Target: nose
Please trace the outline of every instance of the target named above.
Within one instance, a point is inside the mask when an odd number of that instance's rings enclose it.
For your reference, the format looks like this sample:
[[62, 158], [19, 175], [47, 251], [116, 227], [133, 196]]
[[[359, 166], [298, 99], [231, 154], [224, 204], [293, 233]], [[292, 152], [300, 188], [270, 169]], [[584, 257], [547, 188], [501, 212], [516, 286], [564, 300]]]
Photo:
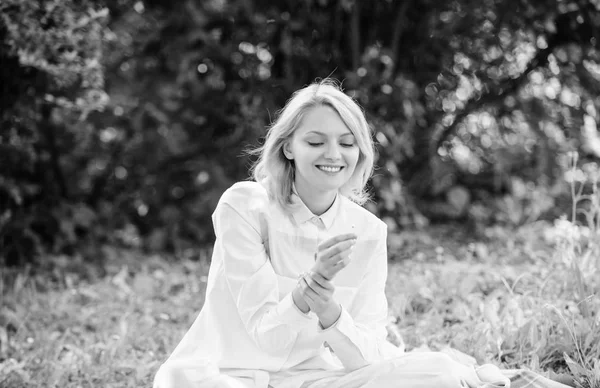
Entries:
[[329, 160], [336, 161], [334, 160], [339, 160], [341, 157], [341, 155], [339, 147], [336, 143], [330, 143], [327, 147], [325, 151], [324, 157]]

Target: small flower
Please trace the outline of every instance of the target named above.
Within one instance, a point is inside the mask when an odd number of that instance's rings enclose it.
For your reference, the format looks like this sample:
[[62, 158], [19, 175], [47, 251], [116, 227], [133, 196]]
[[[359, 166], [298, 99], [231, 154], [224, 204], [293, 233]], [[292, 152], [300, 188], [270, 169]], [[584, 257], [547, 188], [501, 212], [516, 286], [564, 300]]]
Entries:
[[582, 233], [582, 228], [576, 225], [569, 221], [563, 216], [559, 219], [555, 220], [554, 225], [552, 236], [553, 236], [555, 241], [564, 241], [573, 243], [577, 243], [585, 234], [585, 232]]
[[594, 162], [590, 163], [587, 163], [582, 166], [582, 169], [586, 176], [589, 181], [594, 182], [598, 182], [600, 179], [600, 170], [598, 164]]
[[587, 179], [586, 174], [580, 169], [569, 170], [565, 172], [565, 181], [569, 183], [578, 182], [585, 182]]

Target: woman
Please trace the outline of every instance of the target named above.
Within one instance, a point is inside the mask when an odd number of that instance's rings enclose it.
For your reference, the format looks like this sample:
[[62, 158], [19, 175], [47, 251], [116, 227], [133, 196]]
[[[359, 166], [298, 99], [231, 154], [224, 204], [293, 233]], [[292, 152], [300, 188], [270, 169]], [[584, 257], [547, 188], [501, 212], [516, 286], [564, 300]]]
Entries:
[[[361, 108], [331, 81], [326, 80], [296, 91], [269, 131], [253, 171], [254, 182], [238, 182], [223, 194], [213, 215], [216, 238], [208, 279], [205, 303], [198, 317], [168, 360], [159, 369], [154, 382], [154, 388], [254, 387], [258, 388], [343, 387], [509, 387], [509, 379], [496, 367], [489, 365], [477, 368], [462, 365], [443, 353], [407, 353], [386, 341], [387, 302], [384, 291], [387, 274], [386, 224], [360, 206], [367, 198], [365, 186], [373, 170], [374, 149], [370, 131]], [[532, 386], [565, 386], [543, 379]]]

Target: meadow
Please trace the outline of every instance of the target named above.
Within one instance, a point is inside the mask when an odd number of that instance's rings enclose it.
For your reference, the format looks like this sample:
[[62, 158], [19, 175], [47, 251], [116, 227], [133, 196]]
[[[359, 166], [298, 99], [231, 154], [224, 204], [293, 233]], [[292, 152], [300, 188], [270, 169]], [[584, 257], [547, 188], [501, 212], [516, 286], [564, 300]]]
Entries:
[[[0, 388], [41, 387], [149, 387], [155, 372], [181, 338], [202, 307], [210, 258], [210, 214], [226, 187], [245, 177], [252, 158], [243, 151], [259, 145], [268, 127], [294, 90], [330, 75], [362, 106], [377, 139], [377, 171], [371, 182], [377, 201], [372, 210], [402, 230], [389, 229], [389, 339], [409, 351], [452, 349], [467, 362], [492, 363], [505, 368], [527, 368], [583, 388], [600, 388], [600, 131], [600, 29], [600, 0], [518, 1], [410, 1], [322, 0], [316, 1], [198, 0], [0, 0], [0, 335]], [[426, 225], [420, 221], [437, 217], [465, 222]]]
[[[590, 194], [582, 194], [574, 183], [575, 210], [587, 216], [587, 225], [566, 217], [553, 221], [536, 221], [514, 228], [490, 226], [473, 235], [459, 225], [438, 225], [419, 230], [391, 233], [388, 240], [390, 261], [387, 291], [390, 306], [389, 339], [409, 351], [455, 349], [466, 360], [495, 364], [505, 368], [526, 368], [582, 388], [600, 388], [600, 277], [598, 273], [600, 262], [599, 194], [596, 181]], [[191, 260], [105, 247], [106, 264], [100, 269], [91, 267], [76, 257], [48, 256], [44, 268], [14, 270], [4, 269], [0, 290], [2, 298], [0, 314], [0, 386], [7, 388], [34, 387], [149, 387], [156, 370], [181, 338], [202, 306], [211, 249], [198, 250]]]

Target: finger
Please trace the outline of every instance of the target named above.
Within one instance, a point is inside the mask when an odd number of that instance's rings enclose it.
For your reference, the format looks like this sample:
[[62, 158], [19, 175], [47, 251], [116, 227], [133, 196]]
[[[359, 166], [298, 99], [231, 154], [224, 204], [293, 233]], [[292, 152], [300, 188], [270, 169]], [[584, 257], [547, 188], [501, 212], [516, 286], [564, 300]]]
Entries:
[[300, 280], [301, 288], [301, 294], [305, 299], [308, 303], [314, 303], [319, 299], [318, 295], [314, 290], [309, 287], [305, 279]]
[[328, 290], [323, 287], [309, 275], [303, 279], [309, 288], [319, 295], [324, 295], [327, 291]]
[[348, 258], [343, 258], [345, 259], [341, 259], [337, 262], [336, 262], [332, 265], [332, 269], [331, 274], [332, 272], [332, 278], [334, 277], [349, 264], [351, 260]]
[[328, 290], [323, 288], [317, 283], [311, 279], [303, 279], [306, 286], [306, 294], [310, 296], [315, 302], [321, 302], [329, 300], [332, 296], [333, 293], [332, 290]]
[[333, 237], [323, 242], [318, 246], [318, 250], [321, 250], [326, 249], [338, 243], [348, 240], [357, 238], [357, 235], [354, 233], [344, 233], [346, 234], [341, 234]]
[[310, 310], [314, 312], [315, 310], [316, 303], [314, 299], [307, 295], [303, 294], [302, 297], [308, 306]]
[[354, 249], [353, 245], [351, 247], [339, 253], [338, 253], [327, 259], [325, 259], [326, 262], [330, 262], [334, 264], [338, 262], [343, 259], [349, 259]]
[[330, 268], [320, 268], [317, 270], [313, 270], [312, 273], [314, 273], [318, 274], [323, 278], [327, 280], [331, 280], [332, 276], [332, 274], [330, 274]]
[[350, 253], [350, 249], [354, 246], [355, 240], [347, 240], [328, 248], [323, 252], [321, 254], [321, 259], [327, 260], [337, 255], [347, 252], [348, 255]]
[[315, 272], [311, 272], [310, 275], [313, 280], [314, 281], [319, 284], [322, 288], [329, 291], [334, 290], [334, 287], [328, 279], [323, 276], [319, 273]]

